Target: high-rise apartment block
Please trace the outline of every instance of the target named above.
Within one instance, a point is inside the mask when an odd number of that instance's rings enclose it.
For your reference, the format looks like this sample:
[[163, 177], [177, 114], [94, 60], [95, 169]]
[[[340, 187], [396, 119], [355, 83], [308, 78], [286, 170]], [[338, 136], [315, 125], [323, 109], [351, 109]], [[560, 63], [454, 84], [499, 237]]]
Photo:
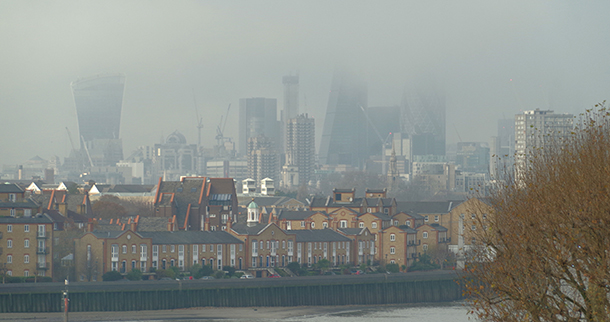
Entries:
[[266, 98], [247, 98], [245, 99], [240, 99], [239, 126], [239, 152], [242, 156], [247, 154], [247, 149], [250, 138], [255, 138], [259, 136], [264, 136], [273, 141], [273, 145], [276, 150], [279, 150], [281, 141], [279, 139], [279, 122], [277, 119], [277, 100]]
[[344, 71], [338, 71], [334, 73], [324, 124], [319, 155], [321, 164], [334, 166], [339, 165], [347, 165], [362, 168], [368, 156], [366, 148], [366, 131], [362, 130], [366, 128], [367, 91], [366, 85], [354, 76]]
[[268, 178], [275, 180], [278, 178], [279, 169], [278, 160], [278, 154], [273, 141], [264, 136], [260, 136], [256, 137], [252, 137], [248, 139], [248, 150], [247, 154], [248, 164], [248, 170], [249, 178], [253, 179], [259, 184], [263, 179]]
[[561, 144], [562, 140], [566, 139], [573, 129], [573, 114], [555, 114], [553, 110], [545, 110], [535, 109], [537, 110], [526, 111], [515, 116], [515, 163], [517, 174], [521, 169], [524, 166], [529, 154], [535, 149], [541, 148], [543, 152], [547, 149], [551, 148], [555, 144]]
[[283, 185], [287, 187], [292, 188], [308, 184], [312, 177], [315, 163], [315, 121], [306, 114], [302, 114], [287, 121], [285, 133], [286, 133], [286, 162], [282, 172]]

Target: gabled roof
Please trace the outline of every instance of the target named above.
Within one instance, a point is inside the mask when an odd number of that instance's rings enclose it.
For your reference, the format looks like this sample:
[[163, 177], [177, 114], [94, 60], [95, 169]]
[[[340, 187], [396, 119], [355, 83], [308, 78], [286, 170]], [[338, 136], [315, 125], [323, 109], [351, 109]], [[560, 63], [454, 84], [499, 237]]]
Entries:
[[392, 217], [393, 218], [397, 215], [403, 213], [401, 214], [405, 214], [417, 220], [418, 219], [424, 219], [424, 217], [423, 216], [418, 214], [414, 212], [407, 212], [401, 211], [403, 212], [399, 212]]
[[153, 244], [232, 244], [243, 243], [241, 240], [224, 231], [166, 231], [162, 232], [139, 232], [140, 235], [145, 238], [152, 238]]
[[363, 202], [364, 198], [355, 198], [351, 201], [343, 202], [335, 202], [330, 196], [325, 198], [321, 197], [313, 197], [310, 203], [310, 207], [329, 207], [333, 208], [344, 207], [361, 207]]
[[302, 220], [308, 218], [317, 213], [320, 213], [326, 216], [327, 215], [323, 212], [315, 211], [297, 211], [282, 209], [278, 210], [277, 218], [280, 220], [284, 219], [289, 220]]
[[428, 225], [432, 227], [436, 230], [439, 231], [448, 231], [448, 229], [447, 228], [436, 223], [433, 223], [431, 224]]
[[153, 185], [144, 185], [126, 184], [122, 184], [106, 185], [96, 184], [95, 187], [102, 193], [150, 193], [154, 190], [155, 186]]
[[37, 208], [40, 206], [29, 199], [26, 199], [20, 202], [0, 202], [0, 208], [28, 208], [32, 209]]
[[0, 185], [0, 193], [23, 193], [24, 191], [20, 186], [14, 183], [3, 183], [1, 184]]
[[12, 217], [0, 217], [0, 223], [5, 224], [38, 224], [53, 223], [52, 219], [46, 216], [33, 216], [31, 217], [18, 217], [20, 218]]
[[392, 204], [393, 198], [365, 198], [368, 205], [372, 205], [377, 206], [382, 205], [380, 206], [388, 207], [392, 206]]
[[345, 241], [351, 241], [351, 239], [341, 234], [330, 229], [319, 229], [317, 230], [291, 230], [290, 233], [296, 235], [296, 242], [322, 242]]
[[401, 201], [397, 203], [397, 210], [400, 212], [406, 212], [410, 214], [414, 212], [420, 214], [444, 214], [448, 213], [456, 206], [462, 202], [450, 201]]
[[338, 228], [336, 229], [340, 232], [342, 232], [346, 235], [359, 235], [363, 233], [366, 229], [367, 228]]
[[[127, 231], [120, 231], [122, 230], [114, 231], [108, 231], [100, 230], [96, 230], [92, 232], [89, 233], [93, 234], [96, 238], [116, 238], [120, 236]], [[86, 232], [85, 235], [87, 234]]]
[[[370, 213], [374, 216], [382, 220], [383, 221], [390, 221], [391, 219], [388, 214], [379, 212], [374, 212], [376, 213]], [[362, 216], [362, 215], [363, 214], [359, 215]]]
[[246, 225], [248, 224], [242, 223], [238, 223], [231, 226], [231, 229], [237, 233], [241, 235], [258, 235], [264, 231], [268, 226], [273, 225], [271, 224], [265, 223], [261, 223], [251, 226]]

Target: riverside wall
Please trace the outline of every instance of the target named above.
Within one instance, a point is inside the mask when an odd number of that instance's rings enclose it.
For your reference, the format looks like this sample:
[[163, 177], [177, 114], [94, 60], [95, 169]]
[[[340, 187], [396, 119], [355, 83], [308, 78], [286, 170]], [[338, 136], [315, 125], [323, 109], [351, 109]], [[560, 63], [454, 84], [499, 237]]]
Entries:
[[[135, 290], [73, 292], [69, 293], [69, 312], [159, 310], [198, 307], [256, 307], [295, 306], [368, 305], [451, 301], [463, 299], [462, 287], [452, 279], [441, 280], [369, 282], [365, 283], [249, 287], [212, 288], [171, 290]], [[10, 293], [0, 294], [0, 313], [35, 312], [62, 312], [62, 293], [33, 293]]]

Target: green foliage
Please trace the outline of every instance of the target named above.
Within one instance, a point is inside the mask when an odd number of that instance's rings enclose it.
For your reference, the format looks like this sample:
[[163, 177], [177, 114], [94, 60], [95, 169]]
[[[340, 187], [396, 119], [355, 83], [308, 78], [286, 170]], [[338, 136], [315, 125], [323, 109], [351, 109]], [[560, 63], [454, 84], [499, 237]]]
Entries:
[[181, 272], [180, 273], [180, 268], [176, 266], [170, 266], [169, 269], [173, 271], [175, 276], [178, 276]]
[[398, 273], [399, 271], [399, 265], [394, 263], [391, 263], [386, 265], [386, 270], [392, 273]]
[[198, 279], [205, 275], [202, 275], [201, 272], [201, 268], [202, 268], [200, 264], [193, 264], [190, 269], [190, 272], [194, 279]]
[[321, 270], [324, 271], [330, 268], [330, 261], [326, 259], [321, 259], [316, 263], [316, 267]]
[[431, 262], [430, 256], [428, 254], [424, 253], [424, 254], [420, 255], [419, 259], [408, 269], [411, 271], [424, 271], [438, 269], [440, 268], [440, 266], [436, 264]]
[[176, 275], [174, 271], [170, 269], [165, 270], [163, 269], [157, 269], [156, 271], [156, 275], [157, 279], [163, 278], [164, 277], [175, 278]]
[[227, 272], [227, 274], [230, 278], [231, 277], [235, 275], [235, 270], [237, 270], [233, 267], [231, 266], [223, 266], [223, 271]]
[[202, 266], [199, 272], [201, 275], [202, 276], [211, 276], [214, 274], [214, 270], [209, 265], [205, 265], [203, 266]]
[[216, 271], [214, 275], [214, 276], [216, 279], [220, 279], [224, 278], [225, 274], [224, 271]]
[[123, 276], [117, 271], [109, 271], [102, 275], [103, 282], [104, 281], [115, 281], [123, 279]]
[[131, 281], [137, 281], [142, 279], [142, 272], [138, 269], [132, 269], [126, 276], [127, 279]]
[[297, 262], [292, 262], [287, 265], [287, 268], [293, 272], [293, 273], [298, 274], [298, 272], [301, 268], [300, 264]]

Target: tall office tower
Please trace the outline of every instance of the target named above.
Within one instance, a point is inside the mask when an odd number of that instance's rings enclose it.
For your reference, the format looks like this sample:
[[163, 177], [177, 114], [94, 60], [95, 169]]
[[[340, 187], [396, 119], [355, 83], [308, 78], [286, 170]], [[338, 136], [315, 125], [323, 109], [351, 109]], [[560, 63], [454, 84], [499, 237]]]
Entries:
[[282, 172], [283, 185], [289, 188], [293, 188], [308, 184], [312, 177], [315, 164], [315, 121], [306, 114], [302, 114], [289, 120], [286, 126], [286, 162]]
[[[392, 147], [390, 133], [401, 132], [400, 123], [401, 110], [400, 106], [380, 106], [378, 107], [368, 107], [367, 112], [369, 121], [366, 128], [368, 149], [369, 156], [375, 155], [379, 155], [386, 149], [390, 150], [387, 155], [388, 157], [391, 153]], [[385, 142], [385, 146], [381, 144]]]
[[563, 140], [567, 138], [573, 129], [573, 114], [556, 114], [551, 110], [545, 110], [535, 109], [537, 110], [526, 111], [520, 114], [515, 115], [515, 173], [517, 178], [525, 165], [530, 153], [535, 149], [541, 149], [542, 152], [551, 148], [556, 144], [561, 144]]
[[477, 142], [458, 142], [457, 145], [456, 159], [455, 163], [459, 166], [459, 170], [465, 172], [486, 173], [489, 171], [490, 149], [487, 145], [487, 143]]
[[121, 74], [112, 74], [108, 75], [101, 75], [75, 80], [71, 85], [78, 118], [78, 124], [81, 150], [85, 150], [85, 155], [89, 163], [98, 166], [112, 166], [123, 158], [122, 143], [119, 137], [120, 124], [123, 96], [125, 84], [125, 76]]
[[412, 155], [445, 155], [445, 117], [446, 109], [444, 96], [432, 85], [426, 85], [422, 83], [418, 83], [414, 85], [408, 86], [403, 95], [401, 123], [402, 132], [410, 136], [412, 144]]
[[513, 119], [500, 119], [498, 122], [497, 136], [492, 136], [490, 144], [490, 167], [489, 171], [491, 179], [499, 179], [508, 174], [512, 175], [514, 166], [515, 122]]
[[274, 180], [278, 179], [279, 166], [277, 161], [278, 157], [278, 154], [275, 148], [275, 143], [267, 137], [262, 135], [257, 137], [252, 137], [248, 139], [248, 152], [247, 157], [249, 178], [254, 179], [258, 185], [264, 178], [270, 178]]
[[299, 103], [298, 99], [299, 95], [299, 75], [295, 76], [284, 76], [282, 80], [284, 87], [284, 102], [282, 116], [282, 121], [286, 124], [290, 120], [298, 116], [299, 114]]
[[286, 134], [285, 132], [288, 121], [298, 116], [299, 110], [299, 76], [294, 76], [290, 75], [288, 76], [283, 76], [282, 81], [284, 86], [283, 109], [280, 116], [281, 122], [280, 129], [280, 148], [279, 152], [284, 154], [285, 150], [284, 150], [286, 143]]
[[366, 149], [366, 130], [367, 89], [364, 83], [345, 71], [336, 71], [333, 78], [323, 130], [319, 153], [320, 163], [326, 165], [348, 165], [362, 168], [368, 155]]
[[278, 151], [280, 142], [279, 137], [279, 122], [277, 119], [277, 100], [266, 98], [248, 98], [246, 99], [240, 99], [239, 126], [239, 152], [242, 156], [247, 155], [248, 139], [260, 136], [265, 136], [273, 141], [273, 146]]

